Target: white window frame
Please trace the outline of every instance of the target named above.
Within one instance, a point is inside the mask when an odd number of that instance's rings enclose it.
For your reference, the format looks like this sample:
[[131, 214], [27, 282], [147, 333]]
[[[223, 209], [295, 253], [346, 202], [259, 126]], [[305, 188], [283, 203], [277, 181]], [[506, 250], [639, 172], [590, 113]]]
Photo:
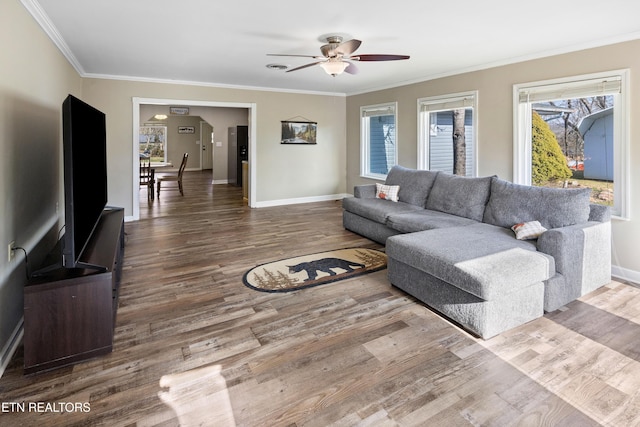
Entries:
[[370, 130], [367, 118], [376, 115], [376, 112], [386, 112], [386, 114], [377, 114], [380, 115], [389, 115], [393, 112], [395, 125], [394, 158], [395, 163], [390, 167], [398, 164], [398, 129], [397, 106], [397, 102], [386, 103], [364, 106], [360, 106], [360, 146], [361, 150], [360, 169], [360, 177], [368, 178], [385, 181], [387, 174], [373, 173], [369, 170], [370, 160]]
[[630, 100], [629, 89], [630, 73], [627, 69], [564, 78], [513, 85], [514, 123], [514, 138], [513, 181], [518, 184], [531, 185], [532, 174], [531, 165], [531, 105], [535, 102], [585, 97], [598, 95], [592, 91], [588, 96], [584, 94], [585, 89], [597, 84], [601, 89], [601, 94], [606, 95], [612, 94], [613, 87], [619, 87], [619, 91], [614, 98], [614, 205], [612, 209], [612, 215], [619, 218], [626, 219], [630, 218], [630, 183], [629, 179], [630, 165], [629, 159]]
[[478, 103], [478, 91], [470, 91], [451, 94], [420, 98], [417, 101], [418, 128], [417, 169], [428, 170], [430, 166], [430, 157], [429, 136], [428, 131], [431, 125], [429, 119], [430, 113], [434, 112], [451, 110], [463, 107], [473, 109], [472, 123], [473, 133], [473, 162], [471, 176], [477, 176], [478, 172], [478, 134], [477, 130], [478, 116], [477, 101]]

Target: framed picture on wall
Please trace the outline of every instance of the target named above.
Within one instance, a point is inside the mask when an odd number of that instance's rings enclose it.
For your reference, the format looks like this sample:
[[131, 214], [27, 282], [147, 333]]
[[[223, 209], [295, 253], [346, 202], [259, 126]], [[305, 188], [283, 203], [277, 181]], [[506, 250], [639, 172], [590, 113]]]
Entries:
[[178, 129], [178, 133], [181, 134], [194, 134], [195, 132], [195, 127], [191, 126], [179, 126]]
[[316, 144], [317, 122], [303, 121], [281, 121], [281, 144]]
[[189, 107], [177, 107], [171, 106], [170, 109], [170, 114], [175, 115], [189, 115]]

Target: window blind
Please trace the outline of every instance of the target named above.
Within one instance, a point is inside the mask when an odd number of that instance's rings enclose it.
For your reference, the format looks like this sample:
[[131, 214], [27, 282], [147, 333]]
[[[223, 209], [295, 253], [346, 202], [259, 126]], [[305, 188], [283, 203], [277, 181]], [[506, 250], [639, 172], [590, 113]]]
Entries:
[[395, 115], [395, 106], [381, 106], [379, 107], [375, 107], [362, 109], [362, 117], [373, 117], [380, 116]]
[[419, 100], [420, 104], [420, 111], [422, 112], [443, 111], [464, 108], [473, 108], [474, 100], [473, 96], [469, 95], [467, 96], [451, 97], [436, 99], [432, 98], [428, 100]]
[[560, 83], [534, 87], [520, 88], [518, 94], [520, 103], [527, 103], [565, 99], [572, 99], [596, 96], [601, 96], [617, 94], [621, 93], [622, 85], [620, 76], [613, 76], [611, 77], [602, 78], [566, 83]]

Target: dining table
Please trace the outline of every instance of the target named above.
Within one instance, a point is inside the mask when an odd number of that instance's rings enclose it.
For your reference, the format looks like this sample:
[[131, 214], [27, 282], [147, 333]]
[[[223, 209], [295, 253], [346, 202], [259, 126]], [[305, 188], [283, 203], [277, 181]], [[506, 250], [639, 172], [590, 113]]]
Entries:
[[151, 179], [153, 183], [151, 186], [151, 194], [149, 195], [150, 199], [150, 200], [154, 200], [156, 170], [159, 169], [165, 169], [172, 168], [173, 164], [169, 161], [170, 162], [155, 162], [151, 161], [149, 164], [151, 176]]
[[150, 164], [151, 169], [155, 172], [156, 169], [170, 168], [174, 166], [173, 165], [171, 162], [155, 162], [151, 161]]

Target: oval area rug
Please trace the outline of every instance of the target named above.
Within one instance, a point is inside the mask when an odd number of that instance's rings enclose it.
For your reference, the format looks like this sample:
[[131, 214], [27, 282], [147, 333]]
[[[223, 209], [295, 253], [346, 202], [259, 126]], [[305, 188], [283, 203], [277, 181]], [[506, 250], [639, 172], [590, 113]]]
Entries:
[[363, 248], [349, 248], [289, 258], [256, 266], [244, 274], [242, 283], [253, 289], [265, 292], [287, 292], [333, 282], [377, 271], [386, 268], [387, 262], [386, 254], [378, 250]]

